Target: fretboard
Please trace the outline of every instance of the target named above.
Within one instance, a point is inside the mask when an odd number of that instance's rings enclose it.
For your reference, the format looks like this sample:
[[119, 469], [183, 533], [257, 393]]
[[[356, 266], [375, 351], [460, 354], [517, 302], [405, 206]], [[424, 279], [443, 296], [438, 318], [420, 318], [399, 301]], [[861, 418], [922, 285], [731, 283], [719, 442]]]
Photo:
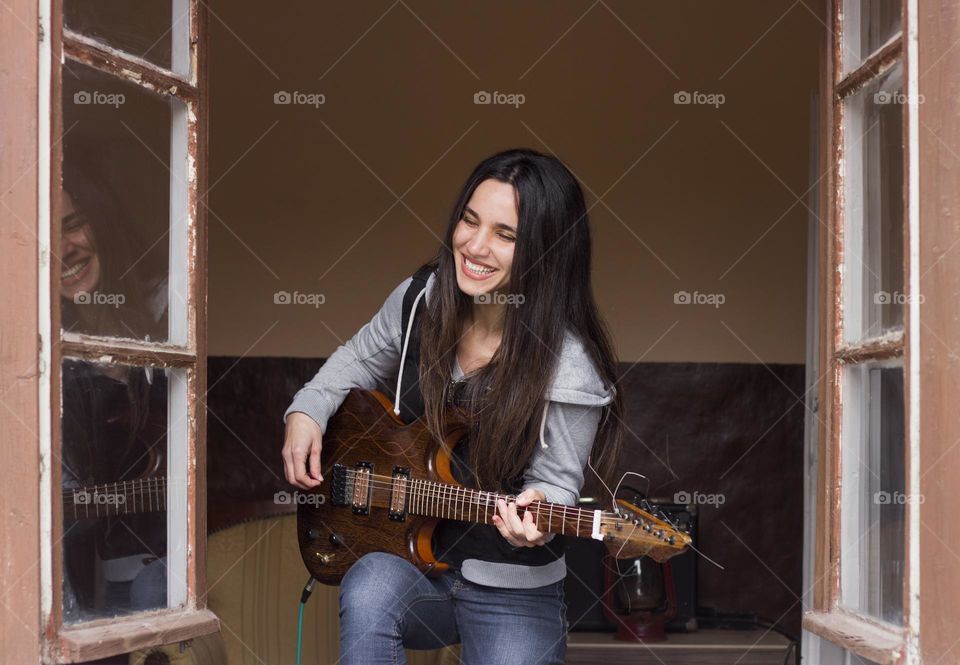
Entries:
[[162, 511], [166, 509], [167, 499], [167, 481], [165, 477], [158, 477], [103, 484], [74, 489], [63, 488], [63, 509], [64, 521], [111, 516], [132, 513]]
[[[492, 516], [498, 513], [497, 500], [515, 501], [516, 496], [478, 490], [419, 479], [402, 480], [407, 483], [407, 512], [417, 515], [434, 517], [493, 525]], [[549, 532], [580, 537], [598, 537], [600, 522], [618, 517], [612, 512], [583, 509], [572, 506], [533, 500], [528, 506], [516, 508], [522, 520], [524, 509], [532, 512], [539, 530], [545, 533]]]

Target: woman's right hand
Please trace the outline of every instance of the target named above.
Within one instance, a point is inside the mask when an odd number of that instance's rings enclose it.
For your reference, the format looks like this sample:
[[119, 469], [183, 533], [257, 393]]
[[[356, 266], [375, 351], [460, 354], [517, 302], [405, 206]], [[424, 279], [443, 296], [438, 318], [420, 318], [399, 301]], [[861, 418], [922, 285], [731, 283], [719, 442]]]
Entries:
[[305, 490], [313, 489], [322, 483], [323, 478], [320, 472], [320, 463], [322, 443], [322, 432], [319, 425], [307, 414], [300, 412], [293, 412], [288, 415], [286, 423], [285, 440], [282, 453], [287, 481], [293, 485]]

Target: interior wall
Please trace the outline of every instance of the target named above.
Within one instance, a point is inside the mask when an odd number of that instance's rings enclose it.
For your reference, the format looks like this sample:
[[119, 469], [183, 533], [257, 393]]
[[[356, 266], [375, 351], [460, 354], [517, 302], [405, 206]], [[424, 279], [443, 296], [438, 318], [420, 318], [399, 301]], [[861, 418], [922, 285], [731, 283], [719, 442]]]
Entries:
[[[395, 285], [435, 252], [459, 187], [479, 160], [501, 149], [525, 145], [559, 155], [585, 187], [594, 235], [594, 287], [598, 302], [613, 331], [620, 360], [771, 363], [803, 363], [804, 347], [808, 97], [817, 84], [818, 6], [745, 0], [736, 3], [528, 2], [329, 2], [276, 5], [267, 12], [251, 1], [211, 2], [210, 41], [209, 354], [325, 357], [369, 319]], [[474, 104], [478, 91], [523, 94], [520, 106]], [[676, 104], [674, 95], [681, 92], [723, 95], [723, 104]], [[322, 294], [322, 304], [276, 304], [276, 293]], [[676, 304], [678, 292], [721, 295], [724, 304]], [[302, 93], [297, 99], [324, 103], [275, 104], [276, 93]]]

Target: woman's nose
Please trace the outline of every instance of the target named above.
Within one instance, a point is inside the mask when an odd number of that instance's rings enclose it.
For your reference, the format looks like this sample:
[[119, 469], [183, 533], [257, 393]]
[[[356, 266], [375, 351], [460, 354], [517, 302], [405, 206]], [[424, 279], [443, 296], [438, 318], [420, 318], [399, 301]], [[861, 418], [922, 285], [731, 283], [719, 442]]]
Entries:
[[488, 241], [487, 237], [484, 231], [478, 230], [471, 238], [467, 245], [468, 251], [475, 256], [479, 257], [485, 255], [487, 251]]
[[60, 254], [61, 258], [66, 256], [71, 249], [73, 249], [74, 245], [71, 235], [67, 233], [62, 233], [60, 246], [61, 250]]

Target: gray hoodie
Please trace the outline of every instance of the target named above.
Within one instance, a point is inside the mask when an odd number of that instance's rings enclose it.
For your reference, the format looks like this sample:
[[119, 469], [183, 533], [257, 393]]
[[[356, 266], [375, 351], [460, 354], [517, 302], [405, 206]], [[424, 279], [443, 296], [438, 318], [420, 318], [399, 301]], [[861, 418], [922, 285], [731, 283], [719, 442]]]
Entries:
[[[522, 489], [536, 488], [542, 490], [548, 502], [575, 505], [584, 482], [584, 472], [605, 405], [613, 399], [613, 388], [607, 389], [579, 339], [567, 329], [558, 357], [559, 361], [547, 393], [549, 399], [541, 417], [540, 443], [525, 472]], [[379, 382], [396, 381], [396, 394], [403, 394], [404, 386], [400, 385], [405, 349], [401, 349], [402, 298], [413, 278], [408, 277], [396, 287], [373, 318], [330, 356], [314, 377], [297, 392], [283, 419], [293, 412], [303, 412], [315, 420], [324, 433], [329, 418], [340, 406], [351, 388], [375, 389]], [[553, 564], [535, 567], [466, 559], [461, 572], [465, 578], [476, 583], [503, 587], [531, 588], [548, 584], [563, 578], [567, 572], [562, 556]], [[419, 297], [428, 297], [434, 286], [436, 277], [431, 275]], [[463, 373], [456, 360], [452, 369], [454, 379], [462, 379]]]

